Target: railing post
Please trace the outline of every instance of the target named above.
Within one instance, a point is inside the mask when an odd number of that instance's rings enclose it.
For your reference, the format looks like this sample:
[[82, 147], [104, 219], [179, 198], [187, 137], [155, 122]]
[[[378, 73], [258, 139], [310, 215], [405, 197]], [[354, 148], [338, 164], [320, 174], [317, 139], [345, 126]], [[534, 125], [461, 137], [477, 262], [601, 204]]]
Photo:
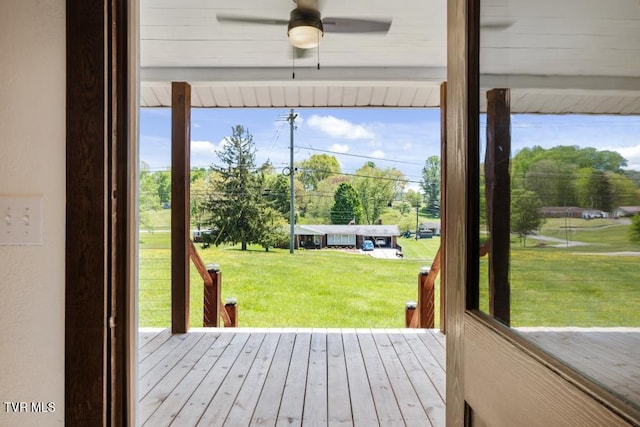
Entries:
[[238, 313], [237, 300], [229, 297], [226, 301], [224, 308], [228, 315], [230, 320], [230, 323], [229, 327], [238, 327]]
[[204, 291], [203, 312], [203, 327], [218, 327], [220, 316], [218, 300], [220, 300], [221, 280], [221, 272], [218, 264], [208, 264], [206, 268], [212, 283], [210, 285], [205, 283]]
[[435, 298], [434, 285], [434, 280], [428, 280], [430, 269], [429, 267], [423, 267], [420, 272], [418, 278], [418, 293], [419, 319], [418, 328], [434, 328], [434, 302]]
[[407, 328], [411, 328], [411, 322], [416, 310], [417, 304], [415, 301], [409, 301], [406, 303], [405, 314], [405, 327]]

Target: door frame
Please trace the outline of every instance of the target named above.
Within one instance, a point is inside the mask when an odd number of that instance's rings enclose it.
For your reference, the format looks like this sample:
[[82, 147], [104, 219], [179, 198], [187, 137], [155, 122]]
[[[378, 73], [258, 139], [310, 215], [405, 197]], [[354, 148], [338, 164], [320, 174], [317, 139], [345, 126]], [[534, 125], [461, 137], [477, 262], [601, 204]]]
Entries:
[[135, 301], [137, 228], [136, 214], [137, 160], [136, 152], [138, 81], [138, 2], [122, 0], [66, 0], [66, 63], [67, 67], [66, 110], [66, 217], [65, 278], [65, 425], [135, 425], [136, 315]]
[[446, 179], [445, 222], [448, 226], [445, 235], [444, 271], [446, 275], [447, 373], [447, 426], [476, 425], [507, 426], [520, 424], [525, 418], [528, 425], [617, 425], [640, 424], [638, 410], [517, 335], [514, 331], [479, 311], [479, 234], [478, 230], [479, 196], [479, 62], [480, 0], [448, 0], [448, 43], [446, 131], [447, 137], [445, 159]]

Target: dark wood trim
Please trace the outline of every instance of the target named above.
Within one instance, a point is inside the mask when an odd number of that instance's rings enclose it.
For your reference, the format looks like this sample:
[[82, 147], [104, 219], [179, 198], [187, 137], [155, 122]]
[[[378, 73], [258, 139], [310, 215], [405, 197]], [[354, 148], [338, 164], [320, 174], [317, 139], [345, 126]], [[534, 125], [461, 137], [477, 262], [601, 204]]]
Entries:
[[111, 244], [107, 236], [109, 209], [107, 200], [108, 152], [107, 136], [109, 131], [106, 93], [109, 86], [105, 61], [107, 25], [104, 0], [67, 0], [66, 20], [67, 64], [66, 128], [67, 132], [66, 153], [66, 278], [65, 305], [65, 425], [106, 425], [107, 402], [105, 398], [107, 390], [107, 313], [110, 272], [107, 265]]
[[128, 258], [129, 239], [127, 232], [130, 181], [129, 164], [128, 53], [127, 2], [123, 0], [66, 0], [67, 77], [66, 114], [66, 180], [65, 315], [65, 426], [104, 425], [126, 425], [127, 413], [128, 348], [127, 317], [129, 263]]
[[[446, 185], [447, 177], [447, 168], [445, 167], [447, 163], [447, 83], [443, 82], [440, 87], [441, 133], [441, 188], [440, 195], [441, 241], [440, 245], [441, 265], [445, 265], [446, 247], [446, 197], [447, 189]], [[446, 275], [443, 268], [440, 273], [440, 329], [443, 334], [446, 334]]]
[[506, 325], [510, 325], [510, 285], [509, 281], [510, 251], [510, 203], [511, 199], [510, 172], [511, 137], [510, 130], [510, 97], [508, 89], [492, 89], [487, 92], [487, 125], [486, 129], [487, 143], [484, 166], [485, 170], [486, 201], [487, 211], [487, 224], [490, 234], [489, 256], [488, 263], [489, 287], [489, 311], [492, 316]]
[[479, 120], [480, 114], [480, 0], [466, 0], [467, 4], [467, 30], [466, 34], [467, 40], [466, 51], [466, 73], [467, 77], [466, 144], [464, 148], [466, 152], [467, 187], [465, 192], [468, 202], [467, 206], [466, 227], [467, 252], [465, 262], [467, 272], [466, 289], [466, 309], [478, 309], [480, 297], [479, 286], [479, 259], [478, 254], [480, 245], [479, 234], [480, 230], [479, 226], [480, 210], [479, 206], [480, 156]]
[[135, 180], [130, 159], [130, 125], [132, 117], [129, 85], [132, 79], [130, 74], [129, 29], [129, 1], [110, 1], [110, 41], [109, 50], [111, 60], [109, 78], [111, 88], [108, 93], [110, 109], [110, 186], [109, 190], [111, 222], [109, 234], [111, 243], [110, 269], [113, 283], [110, 287], [110, 338], [108, 347], [111, 360], [110, 367], [108, 413], [112, 426], [126, 426], [130, 417], [128, 403], [131, 399], [129, 385], [131, 373], [128, 368], [128, 358], [135, 353], [130, 347], [132, 342], [128, 325], [133, 321], [128, 307], [130, 295], [129, 289], [133, 282], [129, 280], [135, 276], [131, 271], [137, 265], [131, 261], [130, 243], [132, 239], [130, 232], [136, 228], [136, 224], [130, 227], [130, 213], [134, 208]]
[[172, 333], [186, 333], [189, 328], [189, 295], [190, 277], [189, 270], [190, 248], [189, 224], [190, 202], [190, 126], [191, 88], [189, 84], [184, 82], [172, 82], [172, 152], [171, 175], [171, 259], [172, 280], [171, 287], [171, 307]]

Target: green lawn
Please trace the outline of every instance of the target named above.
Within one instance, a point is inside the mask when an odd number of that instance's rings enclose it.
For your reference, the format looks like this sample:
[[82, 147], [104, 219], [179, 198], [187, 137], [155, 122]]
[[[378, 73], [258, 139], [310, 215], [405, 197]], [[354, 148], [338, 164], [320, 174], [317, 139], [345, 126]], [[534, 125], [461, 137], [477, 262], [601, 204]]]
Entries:
[[[205, 263], [215, 262], [221, 265], [223, 281], [223, 298], [233, 297], [238, 299], [240, 326], [264, 327], [404, 327], [404, 303], [417, 298], [417, 277], [421, 267], [430, 265], [440, 242], [439, 238], [415, 240], [410, 238], [398, 238], [404, 254], [404, 259], [382, 260], [362, 255], [331, 250], [296, 251], [292, 256], [287, 250], [266, 251], [257, 248], [243, 252], [234, 247], [199, 249]], [[629, 243], [626, 237], [628, 227], [613, 220], [572, 220], [572, 240], [586, 242], [586, 246], [568, 247], [536, 244], [531, 240], [523, 248], [517, 238], [513, 237], [511, 254], [512, 326], [640, 326], [640, 286], [638, 282], [638, 257], [592, 254], [603, 252], [640, 251], [640, 245]], [[170, 269], [169, 232], [141, 233], [139, 272], [139, 313], [141, 326], [168, 326], [170, 322]], [[202, 281], [192, 267], [191, 300], [191, 326], [202, 326]], [[540, 231], [541, 235], [562, 238], [564, 222], [553, 220], [546, 223]], [[487, 257], [481, 258], [481, 308], [487, 311]]]
[[[640, 326], [640, 286], [638, 282], [640, 257], [613, 255], [622, 251], [640, 252], [640, 245], [628, 240], [628, 225], [621, 220], [597, 219], [590, 220], [572, 219], [566, 224], [570, 229], [569, 240], [587, 244], [580, 246], [567, 246], [554, 241], [537, 244], [531, 239], [527, 239], [527, 247], [522, 247], [518, 238], [513, 237], [511, 243], [510, 276], [513, 326]], [[565, 239], [567, 235], [564, 219], [549, 219], [538, 233], [543, 236]], [[481, 286], [481, 308], [486, 312], [488, 305], [488, 286]], [[481, 259], [481, 283], [487, 284], [487, 257]]]
[[[420, 268], [431, 263], [439, 244], [439, 238], [419, 240], [400, 239], [406, 256], [402, 259], [376, 259], [366, 255], [335, 250], [301, 250], [291, 254], [286, 250], [272, 250], [268, 252], [256, 247], [244, 252], [235, 247], [197, 248], [205, 264], [215, 262], [221, 266], [223, 299], [231, 297], [238, 299], [239, 320], [240, 326], [255, 327], [404, 327], [404, 310], [406, 302], [417, 298], [417, 285]], [[170, 233], [151, 233], [141, 233], [139, 273], [139, 325], [144, 326], [168, 326], [170, 322]], [[202, 281], [192, 266], [191, 271], [191, 326], [202, 326]]]

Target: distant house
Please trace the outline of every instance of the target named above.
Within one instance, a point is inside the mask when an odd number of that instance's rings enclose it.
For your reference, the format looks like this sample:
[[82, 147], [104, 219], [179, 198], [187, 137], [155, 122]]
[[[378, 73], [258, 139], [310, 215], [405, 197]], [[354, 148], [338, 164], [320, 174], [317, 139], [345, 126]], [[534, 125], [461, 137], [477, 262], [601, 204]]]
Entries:
[[395, 248], [397, 244], [397, 237], [400, 235], [398, 225], [296, 225], [294, 231], [296, 238], [296, 248], [318, 249], [332, 247], [337, 247], [360, 248], [364, 240], [371, 240], [379, 247]]
[[580, 207], [574, 206], [561, 206], [559, 207], [543, 207], [539, 209], [539, 212], [542, 217], [549, 218], [581, 218], [583, 213], [586, 209]]
[[418, 233], [422, 231], [431, 231], [434, 236], [440, 236], [441, 232], [440, 233], [441, 225], [439, 221], [437, 222], [423, 222], [419, 224]]
[[616, 217], [628, 217], [640, 214], [640, 206], [620, 206], [613, 211], [613, 216]]

